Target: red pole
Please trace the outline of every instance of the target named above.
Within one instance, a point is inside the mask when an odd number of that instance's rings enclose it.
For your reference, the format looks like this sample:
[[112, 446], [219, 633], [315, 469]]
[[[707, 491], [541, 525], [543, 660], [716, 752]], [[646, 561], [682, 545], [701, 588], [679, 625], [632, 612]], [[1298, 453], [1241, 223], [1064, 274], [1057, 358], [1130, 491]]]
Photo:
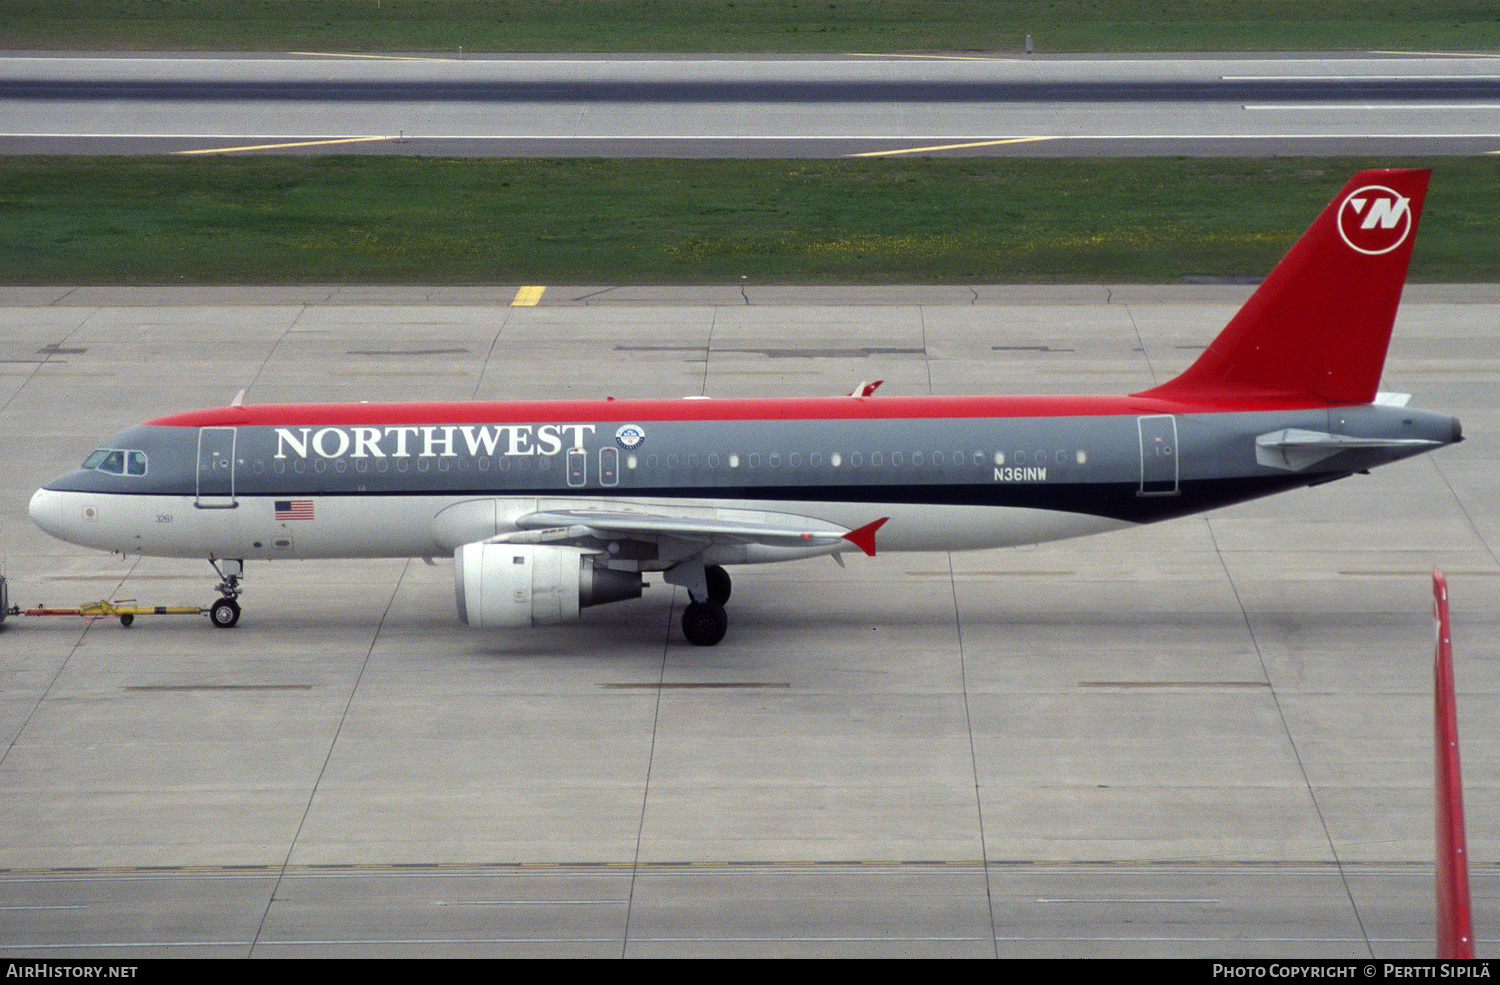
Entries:
[[1470, 894], [1455, 701], [1447, 586], [1443, 574], [1435, 568], [1433, 572], [1435, 626], [1437, 639], [1434, 662], [1435, 696], [1435, 818], [1437, 959], [1474, 958]]

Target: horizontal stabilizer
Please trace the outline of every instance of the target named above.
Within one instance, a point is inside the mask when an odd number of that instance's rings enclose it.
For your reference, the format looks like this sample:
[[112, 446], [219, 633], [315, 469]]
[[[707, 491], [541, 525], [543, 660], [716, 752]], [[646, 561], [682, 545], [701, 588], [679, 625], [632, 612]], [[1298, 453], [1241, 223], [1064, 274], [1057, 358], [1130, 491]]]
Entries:
[[1364, 438], [1298, 429], [1283, 429], [1256, 437], [1256, 452], [1257, 464], [1299, 472], [1343, 451], [1377, 449], [1414, 449], [1439, 446], [1441, 442], [1425, 439]]

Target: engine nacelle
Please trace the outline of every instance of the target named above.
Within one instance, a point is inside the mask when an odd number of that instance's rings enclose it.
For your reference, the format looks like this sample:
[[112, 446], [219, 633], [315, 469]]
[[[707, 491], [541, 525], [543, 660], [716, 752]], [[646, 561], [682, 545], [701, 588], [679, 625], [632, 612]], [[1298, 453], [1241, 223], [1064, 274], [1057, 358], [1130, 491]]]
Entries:
[[580, 608], [640, 597], [643, 585], [641, 573], [614, 570], [595, 564], [594, 555], [576, 548], [536, 545], [479, 543], [466, 544], [454, 553], [456, 602], [460, 619], [475, 628], [549, 625], [579, 618]]

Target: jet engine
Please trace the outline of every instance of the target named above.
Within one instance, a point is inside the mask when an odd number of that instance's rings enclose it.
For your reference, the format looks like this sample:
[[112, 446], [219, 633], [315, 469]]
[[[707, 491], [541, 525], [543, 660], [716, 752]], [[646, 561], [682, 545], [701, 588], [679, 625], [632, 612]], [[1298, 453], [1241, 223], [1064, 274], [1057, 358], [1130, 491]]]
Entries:
[[582, 607], [641, 597], [643, 585], [641, 573], [614, 570], [596, 563], [594, 555], [577, 548], [478, 542], [465, 545], [454, 553], [456, 598], [459, 617], [469, 625], [478, 628], [498, 626], [513, 627], [547, 625], [577, 619]]

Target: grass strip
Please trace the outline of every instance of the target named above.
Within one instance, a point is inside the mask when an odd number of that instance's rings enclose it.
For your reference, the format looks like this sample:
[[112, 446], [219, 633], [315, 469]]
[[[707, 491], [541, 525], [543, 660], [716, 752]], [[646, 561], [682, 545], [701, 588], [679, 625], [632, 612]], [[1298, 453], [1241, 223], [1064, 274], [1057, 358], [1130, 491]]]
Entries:
[[[842, 283], [1171, 282], [1185, 278], [1256, 277], [1268, 271], [1350, 175], [1369, 166], [1401, 166], [1390, 159], [1020, 159], [988, 158], [735, 161], [222, 156], [209, 158], [0, 158], [0, 282], [11, 284], [343, 283], [714, 283], [735, 282]], [[1411, 271], [1415, 282], [1488, 282], [1497, 279], [1494, 244], [1500, 224], [1500, 158], [1439, 158]]]
[[1490, 0], [1447, 0], [1441, 3], [1414, 3], [1409, 0], [1000, 0], [44, 0], [0, 0], [0, 49], [424, 51], [429, 52], [775, 52], [1022, 51], [1025, 35], [1032, 35], [1039, 53], [1276, 50], [1492, 50], [1500, 47], [1500, 5]]

